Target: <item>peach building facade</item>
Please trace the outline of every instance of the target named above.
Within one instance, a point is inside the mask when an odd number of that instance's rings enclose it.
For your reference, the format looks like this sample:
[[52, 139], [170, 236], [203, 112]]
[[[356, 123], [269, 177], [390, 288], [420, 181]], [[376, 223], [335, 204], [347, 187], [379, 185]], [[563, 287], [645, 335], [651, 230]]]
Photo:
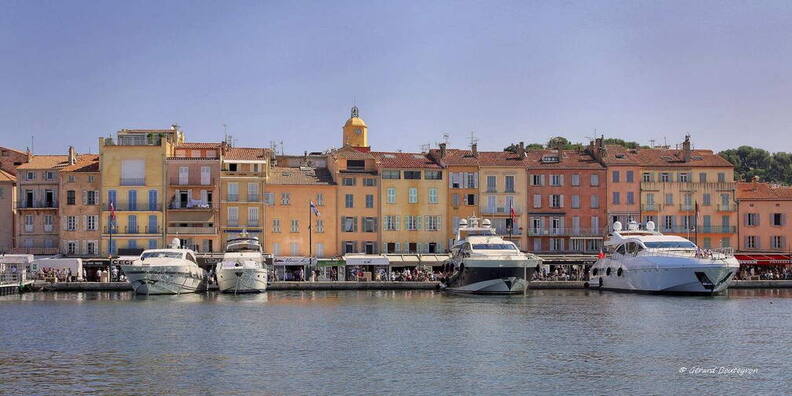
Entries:
[[101, 191], [98, 155], [76, 155], [70, 148], [69, 159], [70, 164], [60, 169], [60, 214], [63, 219], [60, 237], [60, 253], [67, 256], [76, 257], [97, 257], [99, 253], [99, 242], [101, 238], [100, 221], [101, 210], [100, 205], [100, 195]]
[[447, 222], [445, 238], [448, 246], [452, 244], [457, 232], [460, 220], [480, 215], [479, 202], [479, 172], [478, 153], [471, 150], [448, 149], [445, 143], [441, 143], [440, 148], [431, 150], [430, 155], [446, 172], [447, 198], [446, 202]]
[[736, 187], [738, 204], [738, 227], [739, 233], [737, 250], [744, 252], [764, 252], [789, 253], [792, 239], [792, 225], [790, 225], [789, 218], [792, 213], [792, 187], [774, 185], [756, 182], [739, 182]]
[[15, 217], [16, 213], [16, 177], [0, 168], [0, 224], [4, 224], [0, 231], [0, 252], [5, 253], [11, 251], [14, 246], [14, 226], [16, 221]]
[[268, 177], [272, 154], [271, 150], [262, 148], [230, 147], [224, 146], [221, 152], [220, 193], [220, 227], [222, 250], [227, 240], [236, 237], [244, 231], [249, 235], [263, 239], [263, 213], [265, 205], [273, 205], [277, 203], [284, 205], [291, 205], [291, 197], [287, 194], [275, 197], [268, 196], [269, 201], [265, 202], [264, 187]]
[[338, 219], [337, 228], [339, 254], [352, 253], [378, 254], [381, 250], [381, 243], [379, 229], [380, 206], [379, 167], [377, 159], [369, 152], [347, 146], [329, 154], [328, 161], [328, 168], [336, 185], [336, 215]]
[[60, 169], [68, 164], [66, 155], [33, 155], [28, 162], [17, 167], [17, 183], [16, 246], [12, 251], [16, 253], [33, 254], [57, 254], [59, 250], [61, 219], [59, 212]]

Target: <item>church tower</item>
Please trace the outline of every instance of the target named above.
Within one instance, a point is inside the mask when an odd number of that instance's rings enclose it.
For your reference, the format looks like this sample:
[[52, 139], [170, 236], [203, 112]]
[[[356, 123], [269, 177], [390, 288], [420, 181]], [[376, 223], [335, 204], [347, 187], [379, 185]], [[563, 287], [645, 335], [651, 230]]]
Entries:
[[343, 139], [342, 146], [346, 146], [348, 145], [355, 148], [369, 149], [367, 137], [367, 125], [359, 116], [359, 110], [355, 105], [351, 110], [351, 117], [348, 119], [343, 127]]

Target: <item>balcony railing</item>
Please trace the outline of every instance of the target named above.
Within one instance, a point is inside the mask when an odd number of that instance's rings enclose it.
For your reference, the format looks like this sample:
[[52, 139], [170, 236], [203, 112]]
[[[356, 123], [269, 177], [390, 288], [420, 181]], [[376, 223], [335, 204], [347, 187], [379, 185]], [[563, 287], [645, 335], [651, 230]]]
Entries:
[[662, 209], [662, 204], [653, 203], [651, 204], [642, 204], [641, 206], [641, 210], [644, 211], [661, 211]]
[[121, 186], [144, 186], [145, 184], [145, 178], [121, 178], [120, 183]]
[[690, 226], [691, 227], [675, 226], [669, 228], [661, 226], [658, 230], [663, 233], [688, 234], [688, 233], [692, 235], [697, 232], [700, 234], [705, 233], [727, 233], [729, 234], [736, 233], [736, 226], [707, 226], [699, 225], [698, 227]]
[[531, 236], [603, 236], [607, 234], [607, 230], [603, 228], [576, 228], [572, 227], [546, 228], [528, 228], [528, 235]]
[[58, 254], [58, 247], [18, 247], [16, 248], [11, 248], [10, 251], [13, 254], [21, 254], [44, 255], [53, 255]]
[[248, 202], [260, 202], [261, 198], [261, 196], [257, 194], [248, 194], [247, 199]]
[[[123, 226], [125, 227], [113, 226], [112, 229], [112, 234], [125, 235], [148, 234], [159, 234], [163, 231], [160, 226], [149, 225], [143, 226], [137, 225], [139, 226]], [[103, 229], [103, 234], [109, 234], [111, 230], [109, 226], [105, 226]]]
[[670, 181], [666, 182], [660, 181], [653, 181], [651, 182], [641, 182], [641, 191], [648, 191], [673, 190], [688, 192], [709, 190], [720, 191], [727, 191], [734, 190], [737, 185], [733, 182], [707, 182], [703, 183]]
[[228, 194], [227, 197], [227, 201], [230, 202], [238, 202], [239, 200], [239, 194]]
[[217, 234], [217, 227], [168, 227], [167, 230], [168, 234], [191, 234], [208, 235]]
[[[115, 211], [160, 211], [162, 207], [160, 203], [147, 203], [139, 202], [135, 203], [121, 202], [115, 202], [114, 207]], [[110, 207], [109, 203], [103, 203], [103, 211], [109, 211]]]
[[737, 211], [737, 205], [733, 203], [728, 203], [730, 204], [718, 204], [717, 206], [717, 210], [721, 212], [732, 212]]
[[[481, 209], [482, 214], [489, 215], [510, 215], [509, 207], [507, 206], [505, 207], [485, 207]], [[522, 215], [522, 208], [518, 207], [512, 207], [516, 215]]]
[[199, 176], [189, 177], [185, 179], [175, 176], [169, 178], [169, 184], [172, 186], [212, 186], [215, 181], [214, 177], [210, 177], [208, 180]]
[[178, 201], [169, 203], [168, 209], [187, 209], [202, 210], [213, 209], [213, 203], [209, 202], [197, 201], [193, 200], [193, 201], [186, 202]]
[[680, 204], [679, 209], [681, 211], [688, 211], [688, 212], [696, 210], [693, 204]]
[[17, 209], [54, 209], [58, 208], [58, 201], [50, 201], [42, 200], [32, 201], [24, 200], [17, 203]]

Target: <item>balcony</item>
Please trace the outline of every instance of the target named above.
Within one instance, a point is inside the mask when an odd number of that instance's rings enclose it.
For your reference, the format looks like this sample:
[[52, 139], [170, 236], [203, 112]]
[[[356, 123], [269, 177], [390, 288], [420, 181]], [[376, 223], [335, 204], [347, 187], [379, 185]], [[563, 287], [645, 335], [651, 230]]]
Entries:
[[[112, 226], [112, 235], [145, 235], [160, 234], [162, 231], [160, 226], [150, 225], [144, 226], [125, 226], [122, 228], [118, 226]], [[103, 234], [110, 234], [110, 227], [106, 226], [103, 229]]]
[[227, 201], [230, 202], [238, 202], [239, 200], [239, 194], [228, 194], [227, 197]]
[[736, 185], [734, 182], [716, 182], [712, 183], [678, 182], [671, 181], [665, 182], [662, 181], [658, 182], [641, 182], [641, 191], [655, 191], [666, 190], [688, 192], [713, 190], [711, 191], [731, 191], [735, 189]]
[[36, 201], [25, 200], [17, 202], [17, 209], [58, 209], [58, 201], [52, 201], [42, 200]]
[[247, 198], [247, 202], [260, 202], [261, 200], [261, 196], [257, 194], [248, 194]]
[[145, 178], [121, 178], [120, 183], [121, 186], [145, 186]]
[[650, 204], [642, 204], [641, 206], [641, 210], [645, 212], [654, 212], [661, 211], [662, 209], [662, 204], [652, 203]]
[[[135, 203], [123, 202], [115, 202], [115, 211], [121, 211], [119, 212], [128, 211], [161, 211], [162, 207], [160, 203], [145, 203], [139, 202]], [[105, 211], [109, 211], [110, 207], [109, 203], [104, 203], [102, 209]]]
[[168, 207], [168, 209], [177, 210], [211, 210], [214, 206], [212, 202], [207, 202], [192, 200], [194, 201], [185, 202], [181, 201], [171, 202]]
[[552, 237], [559, 236], [590, 236], [595, 237], [607, 235], [607, 230], [603, 228], [585, 228], [563, 227], [555, 228], [536, 228], [532, 227], [528, 229], [528, 236], [548, 236]]
[[193, 235], [213, 235], [218, 233], [218, 232], [216, 227], [167, 227], [167, 233], [170, 234]]
[[[480, 210], [483, 215], [502, 215], [506, 216], [510, 215], [509, 207], [507, 206], [505, 207], [485, 207]], [[518, 207], [513, 207], [510, 209], [514, 210], [515, 214], [519, 216], [523, 213], [522, 208]]]
[[728, 204], [718, 204], [717, 207], [717, 211], [722, 212], [733, 212], [737, 211], [737, 205], [734, 203], [730, 203]]
[[663, 233], [683, 234], [685, 235], [690, 234], [691, 236], [696, 233], [696, 228], [699, 234], [710, 233], [714, 233], [731, 234], [736, 233], [736, 226], [702, 226], [704, 225], [696, 227], [698, 228], [692, 226], [688, 227], [680, 226], [674, 226], [669, 228], [663, 227], [659, 227], [659, 231]]
[[191, 176], [186, 179], [178, 176], [173, 176], [169, 178], [169, 185], [174, 186], [213, 186], [215, 183], [215, 177], [203, 178], [197, 175], [195, 177]]
[[680, 204], [679, 206], [679, 210], [683, 212], [691, 212], [695, 210], [694, 204]]
[[58, 248], [48, 247], [19, 247], [15, 248], [11, 248], [9, 253], [16, 254], [22, 254], [43, 255], [53, 255], [58, 254]]

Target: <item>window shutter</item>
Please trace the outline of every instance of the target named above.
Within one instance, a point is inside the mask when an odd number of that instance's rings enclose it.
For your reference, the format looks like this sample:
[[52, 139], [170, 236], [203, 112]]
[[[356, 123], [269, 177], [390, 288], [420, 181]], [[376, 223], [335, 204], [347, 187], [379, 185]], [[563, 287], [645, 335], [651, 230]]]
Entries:
[[544, 178], [545, 180], [545, 175], [543, 174], [541, 175], [540, 176], [539, 185], [544, 185], [545, 183]]
[[422, 221], [421, 216], [416, 216], [416, 228], [417, 230], [421, 230], [422, 228]]
[[564, 196], [562, 193], [560, 196], [560, 207], [563, 208], [564, 206]]
[[563, 174], [559, 176], [560, 178], [560, 185], [563, 186], [564, 184], [564, 176]]

